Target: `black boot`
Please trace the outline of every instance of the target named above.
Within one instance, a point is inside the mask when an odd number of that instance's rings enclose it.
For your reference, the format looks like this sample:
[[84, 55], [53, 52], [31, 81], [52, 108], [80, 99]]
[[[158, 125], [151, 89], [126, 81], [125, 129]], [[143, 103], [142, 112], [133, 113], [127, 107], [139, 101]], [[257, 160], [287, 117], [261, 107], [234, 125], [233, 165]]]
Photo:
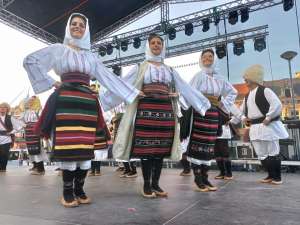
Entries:
[[31, 175], [44, 175], [45, 173], [44, 162], [42, 161], [40, 162], [38, 162], [34, 165], [36, 165], [35, 171], [34, 169], [31, 173]]
[[132, 161], [129, 163], [130, 167], [130, 171], [126, 176], [126, 178], [133, 178], [137, 177], [136, 164], [134, 161]]
[[61, 200], [62, 205], [66, 207], [74, 207], [78, 206], [78, 202], [77, 201], [74, 197], [73, 186], [75, 171], [64, 170], [62, 171], [63, 187], [63, 196]]
[[130, 167], [129, 162], [123, 162], [124, 167], [124, 171], [123, 172], [120, 176], [120, 178], [125, 178], [126, 176], [130, 171]]
[[203, 181], [203, 177], [201, 171], [201, 167], [198, 165], [194, 165], [192, 164], [193, 171], [194, 173], [194, 177], [195, 177], [194, 181], [197, 187], [196, 191], [204, 192], [208, 192], [209, 190], [206, 186]]
[[180, 176], [190, 176], [191, 174], [191, 169], [190, 162], [186, 159], [186, 155], [185, 157], [184, 155], [180, 161], [183, 167], [183, 170], [180, 174]]
[[88, 197], [87, 196], [84, 191], [83, 188], [86, 176], [88, 171], [86, 170], [82, 170], [78, 168], [77, 168], [75, 172], [74, 187], [74, 193], [78, 202], [81, 204], [89, 204], [91, 201], [92, 200]]
[[163, 162], [163, 158], [159, 159], [153, 159], [152, 170], [152, 186], [151, 184], [152, 189], [155, 193], [158, 196], [163, 197], [167, 197], [168, 195], [168, 193], [161, 189], [159, 185], [159, 179], [160, 179]]
[[101, 161], [95, 161], [95, 176], [101, 176]]
[[225, 175], [225, 169], [224, 160], [220, 158], [221, 159], [216, 159], [216, 161], [218, 168], [220, 171], [219, 175], [216, 176], [215, 179], [224, 179]]
[[88, 176], [95, 176], [96, 166], [96, 161], [91, 161], [91, 170]]
[[151, 170], [152, 164], [152, 160], [148, 159], [147, 160], [141, 159], [141, 166], [144, 182], [143, 190], [142, 191], [142, 195], [147, 198], [155, 198], [156, 196], [156, 194], [152, 191], [151, 187], [150, 178], [151, 180], [151, 175], [152, 171]]
[[217, 187], [211, 184], [208, 178], [208, 174], [209, 166], [205, 165], [201, 165], [201, 173], [203, 178], [203, 182], [209, 190], [210, 191], [216, 191], [217, 189]]
[[268, 174], [267, 177], [264, 178], [259, 181], [261, 183], [271, 183], [272, 181], [272, 164], [270, 158], [271, 157], [268, 157], [263, 160], [261, 160], [261, 163], [263, 167]]
[[279, 155], [275, 156], [272, 156], [270, 157], [272, 173], [273, 174], [272, 178], [272, 182], [270, 183], [277, 185], [278, 185], [282, 184], [281, 175], [281, 159]]
[[233, 179], [232, 170], [232, 166], [231, 161], [230, 159], [226, 159], [224, 162], [225, 166], [225, 170], [226, 170], [224, 178], [226, 180], [231, 180]]
[[33, 166], [33, 167], [29, 169], [29, 171], [33, 171], [36, 170], [36, 162], [32, 162]]

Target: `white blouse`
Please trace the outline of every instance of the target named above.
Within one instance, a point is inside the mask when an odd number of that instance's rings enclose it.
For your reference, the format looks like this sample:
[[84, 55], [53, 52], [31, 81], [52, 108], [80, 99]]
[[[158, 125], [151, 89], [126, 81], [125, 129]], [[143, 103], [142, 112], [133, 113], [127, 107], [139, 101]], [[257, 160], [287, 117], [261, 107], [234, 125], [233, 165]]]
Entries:
[[24, 60], [24, 67], [28, 74], [33, 89], [36, 94], [46, 91], [52, 88], [52, 87], [55, 82], [56, 81], [47, 74], [52, 68], [58, 76], [60, 76], [65, 73], [72, 72], [79, 72], [87, 74], [92, 78], [96, 78], [103, 86], [122, 99], [129, 103], [133, 102], [139, 91], [119, 78], [111, 72], [102, 64], [97, 56], [91, 52], [86, 50], [80, 50], [78, 51], [71, 48], [66, 45], [60, 44], [54, 44], [37, 51], [27, 56]]
[[[13, 117], [11, 117], [11, 123], [12, 121], [13, 130], [9, 133], [15, 133], [23, 128], [24, 124], [22, 121], [18, 120]], [[11, 143], [12, 141], [10, 136], [2, 135], [0, 135], [0, 145]], [[0, 123], [0, 131], [6, 131], [5, 127]], [[5, 116], [0, 116], [0, 118], [3, 122], [4, 124]]]
[[237, 90], [227, 81], [219, 75], [214, 75], [216, 74], [210, 75], [208, 74], [203, 71], [202, 71], [198, 73], [197, 73], [190, 82], [190, 85], [196, 89], [204, 94], [206, 94], [216, 96], [221, 96], [221, 102], [223, 107], [222, 107], [226, 112], [230, 112], [231, 107], [234, 103], [237, 95]]
[[[173, 81], [176, 90], [185, 100], [187, 102], [194, 107], [197, 111], [203, 115], [205, 115], [205, 112], [211, 107], [210, 103], [207, 98], [203, 96], [200, 92], [195, 89], [190, 87], [190, 85], [183, 80], [175, 70], [171, 70], [170, 68], [163, 64], [159, 66], [156, 66], [150, 63], [149, 63], [144, 75], [144, 84], [147, 84], [155, 82], [159, 82], [167, 84], [171, 84]], [[116, 96], [111, 94], [110, 92], [106, 92], [102, 97], [102, 103], [105, 110], [108, 110], [115, 107], [120, 104], [121, 104], [122, 100]], [[137, 64], [123, 79], [129, 83], [133, 84], [137, 78], [138, 74], [139, 67]]]
[[22, 114], [21, 115], [19, 119], [25, 122], [25, 123], [32, 122], [37, 122], [38, 120], [38, 114], [33, 110], [27, 110]]

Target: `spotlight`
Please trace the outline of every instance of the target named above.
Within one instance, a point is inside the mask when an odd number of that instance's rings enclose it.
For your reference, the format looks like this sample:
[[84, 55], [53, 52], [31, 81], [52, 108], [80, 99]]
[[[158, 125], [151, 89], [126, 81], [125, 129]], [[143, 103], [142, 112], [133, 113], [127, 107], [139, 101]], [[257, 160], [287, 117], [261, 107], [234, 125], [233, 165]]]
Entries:
[[202, 20], [203, 27], [202, 30], [203, 32], [207, 32], [210, 28], [210, 22], [209, 18], [206, 18]]
[[117, 65], [113, 65], [112, 67], [113, 73], [117, 75], [117, 76], [121, 76], [121, 67]]
[[98, 50], [100, 56], [103, 57], [106, 55], [106, 48], [104, 46], [100, 46]]
[[216, 16], [215, 14], [214, 20], [214, 24], [217, 25], [219, 24], [220, 20], [220, 16], [218, 13]]
[[176, 29], [172, 27], [170, 27], [167, 31], [168, 36], [169, 40], [174, 40], [176, 37]]
[[288, 11], [293, 8], [294, 4], [294, 0], [283, 0], [283, 7], [284, 11]]
[[238, 56], [239, 56], [243, 53], [245, 52], [244, 43], [244, 41], [243, 40], [240, 40], [233, 42], [233, 53]]
[[228, 21], [231, 25], [235, 25], [238, 21], [238, 12], [236, 11], [231, 11], [230, 13], [229, 11]]
[[260, 38], [255, 38], [254, 41], [254, 49], [259, 52], [262, 52], [265, 48], [266, 50], [266, 42], [265, 37], [258, 37]]
[[219, 59], [221, 59], [226, 56], [226, 45], [224, 44], [220, 44], [216, 46], [216, 54]]
[[121, 50], [125, 52], [126, 51], [128, 50], [128, 42], [129, 41], [125, 40], [121, 42]]
[[185, 35], [190, 36], [193, 34], [193, 24], [192, 23], [188, 23], [186, 24], [185, 25]]
[[133, 46], [136, 50], [137, 49], [141, 46], [141, 39], [139, 37], [135, 37], [137, 38], [134, 38], [133, 42]]
[[106, 47], [106, 51], [108, 55], [111, 55], [113, 52], [113, 46], [110, 44], [109, 43]]
[[116, 42], [114, 47], [118, 50], [120, 50], [120, 42]]
[[245, 8], [244, 8], [240, 10], [241, 16], [241, 21], [242, 23], [246, 22], [249, 18], [249, 8], [247, 7]]

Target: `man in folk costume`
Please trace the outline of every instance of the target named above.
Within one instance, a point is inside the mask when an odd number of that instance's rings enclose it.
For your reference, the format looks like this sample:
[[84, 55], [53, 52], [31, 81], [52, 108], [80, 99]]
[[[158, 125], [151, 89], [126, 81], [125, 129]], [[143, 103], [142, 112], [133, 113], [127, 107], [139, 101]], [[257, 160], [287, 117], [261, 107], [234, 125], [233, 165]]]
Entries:
[[200, 63], [201, 71], [196, 74], [190, 82], [190, 85], [202, 93], [210, 100], [212, 106], [206, 113], [205, 115], [201, 115], [197, 110], [193, 108], [191, 118], [190, 116], [191, 125], [191, 129], [187, 137], [189, 141], [187, 148], [187, 152], [188, 160], [191, 162], [195, 178], [196, 190], [201, 192], [216, 191], [218, 188], [211, 184], [208, 178], [208, 171], [211, 164], [211, 160], [214, 156], [214, 152], [215, 144], [221, 140], [216, 139], [222, 134], [222, 126], [224, 123], [224, 114], [229, 113], [237, 95], [237, 92], [231, 84], [222, 77], [216, 69], [215, 54], [212, 49], [207, 49], [201, 52]]
[[32, 97], [28, 99], [25, 103], [25, 110], [23, 114], [21, 114], [20, 119], [26, 124], [25, 129], [25, 139], [30, 161], [32, 162], [33, 166], [31, 174], [34, 175], [44, 175], [45, 173], [44, 162], [48, 160], [47, 155], [44, 149], [42, 149], [40, 137], [39, 135], [35, 134], [34, 129], [34, 127], [38, 120], [39, 116], [39, 111], [41, 110], [41, 106], [39, 100], [36, 96], [32, 96]]
[[259, 181], [263, 183], [269, 183], [277, 185], [282, 184], [281, 173], [281, 159], [279, 155], [280, 150], [279, 139], [283, 139], [288, 138], [288, 134], [280, 119], [282, 107], [281, 101], [271, 89], [263, 86], [264, 68], [260, 65], [254, 65], [245, 70], [243, 77], [250, 92], [246, 96], [240, 108], [243, 113], [243, 115], [239, 117], [235, 117], [230, 121], [233, 123], [238, 123], [241, 119], [246, 126], [250, 125], [250, 129], [249, 134], [251, 142], [257, 155], [263, 166], [267, 170], [268, 174], [266, 178]]
[[[163, 61], [165, 57], [165, 46], [164, 41], [158, 34], [151, 34], [146, 42], [146, 48], [145, 52], [146, 60], [140, 65], [135, 66], [124, 79], [135, 85], [136, 88], [144, 92], [146, 97], [135, 100], [135, 102], [127, 106], [119, 127], [119, 131], [113, 146], [113, 154], [116, 159], [128, 160], [130, 158], [140, 158], [141, 162], [144, 184], [142, 191], [142, 195], [147, 198], [162, 197], [167, 197], [169, 194], [160, 187], [159, 182], [164, 158], [168, 157], [174, 160], [179, 160], [181, 156], [179, 134], [178, 117], [179, 113], [178, 108], [178, 94], [182, 95], [184, 99], [203, 115], [210, 106], [209, 101], [199, 92], [192, 88], [180, 77], [176, 71], [165, 65]], [[111, 107], [121, 103], [120, 99], [112, 95], [108, 92], [106, 98], [103, 98], [103, 105], [107, 110]]]
[[13, 148], [14, 135], [12, 134], [23, 128], [24, 124], [20, 121], [12, 117], [8, 114], [10, 111], [10, 107], [8, 103], [4, 102], [0, 104], [0, 173], [2, 173], [6, 172], [6, 169], [9, 156], [9, 151], [12, 146]]
[[[60, 162], [59, 168], [62, 170], [63, 186], [63, 196], [61, 200], [61, 204], [66, 207], [74, 207], [80, 204], [87, 204], [92, 201], [86, 194], [83, 189], [84, 184], [87, 173], [91, 166], [91, 159], [94, 158], [94, 147], [97, 130], [104, 130], [106, 126], [102, 113], [101, 108], [96, 97], [89, 87], [91, 78], [95, 78], [102, 85], [120, 98], [129, 103], [133, 102], [136, 97], [141, 93], [131, 85], [127, 84], [119, 78], [113, 75], [100, 61], [97, 55], [92, 53], [90, 49], [91, 46], [88, 20], [84, 15], [77, 13], [73, 13], [69, 18], [66, 28], [64, 42], [63, 44], [58, 43], [49, 46], [33, 53], [26, 57], [24, 61], [24, 66], [27, 72], [34, 91], [37, 95], [56, 86], [56, 89], [47, 102], [36, 126], [43, 136], [51, 137], [53, 152], [53, 159]], [[61, 82], [55, 81], [52, 77], [47, 74], [51, 69], [61, 78]]]

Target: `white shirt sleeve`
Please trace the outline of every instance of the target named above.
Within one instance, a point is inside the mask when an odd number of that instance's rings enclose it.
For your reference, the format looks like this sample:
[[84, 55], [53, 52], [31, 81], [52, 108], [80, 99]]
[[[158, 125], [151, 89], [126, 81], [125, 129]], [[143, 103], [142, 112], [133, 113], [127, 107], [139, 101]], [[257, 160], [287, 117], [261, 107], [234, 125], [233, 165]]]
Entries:
[[21, 120], [17, 119], [13, 117], [11, 117], [12, 127], [13, 125], [13, 131], [12, 129], [11, 133], [15, 133], [21, 130], [25, 125], [25, 123]]
[[54, 44], [42, 49], [32, 53], [26, 57], [25, 58], [23, 62], [24, 67], [27, 72], [28, 76], [35, 94], [38, 94], [48, 90], [52, 88], [53, 84], [56, 82], [53, 78], [48, 75], [48, 72], [52, 69], [54, 64], [56, 60], [56, 57], [62, 54], [63, 48], [61, 48], [61, 44]]
[[[132, 103], [138, 95], [139, 91], [130, 84], [124, 81], [113, 73], [108, 70], [99, 60], [100, 59], [96, 59], [96, 66], [94, 76], [105, 88], [113, 94], [120, 99], [124, 100], [128, 103]], [[101, 104], [103, 107], [104, 111], [106, 111], [114, 107], [112, 104], [114, 103], [113, 98], [108, 95], [102, 95], [101, 93], [100, 98]]]
[[[183, 80], [175, 70], [173, 70], [172, 73], [174, 78], [176, 90], [181, 94], [185, 101], [186, 104], [186, 101], [189, 105], [193, 106], [194, 109], [202, 115], [205, 115], [206, 111], [211, 107], [211, 105], [209, 101], [202, 93], [191, 87], [188, 83]], [[182, 104], [182, 99], [181, 102], [180, 100], [181, 104], [185, 109], [187, 107]]]
[[224, 86], [221, 95], [221, 102], [227, 112], [230, 112], [230, 107], [235, 104], [234, 103], [237, 96], [237, 91], [229, 82], [225, 81], [224, 82]]

